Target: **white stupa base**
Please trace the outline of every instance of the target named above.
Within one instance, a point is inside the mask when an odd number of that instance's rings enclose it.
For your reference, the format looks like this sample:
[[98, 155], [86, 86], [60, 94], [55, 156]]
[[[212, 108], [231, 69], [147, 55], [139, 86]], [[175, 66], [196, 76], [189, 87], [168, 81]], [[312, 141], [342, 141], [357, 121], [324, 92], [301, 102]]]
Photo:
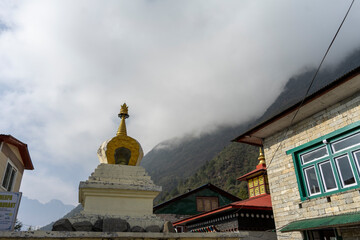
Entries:
[[165, 222], [153, 214], [153, 200], [161, 191], [161, 187], [154, 184], [151, 179], [147, 174], [144, 168], [140, 166], [134, 166], [107, 164], [102, 163], [96, 168], [87, 181], [80, 182], [79, 189], [79, 202], [83, 205], [84, 211], [76, 217], [77, 221], [80, 219], [91, 219], [95, 222], [98, 218], [111, 217], [119, 217], [128, 221], [131, 226], [138, 226], [145, 227], [151, 225], [157, 225], [162, 226]]

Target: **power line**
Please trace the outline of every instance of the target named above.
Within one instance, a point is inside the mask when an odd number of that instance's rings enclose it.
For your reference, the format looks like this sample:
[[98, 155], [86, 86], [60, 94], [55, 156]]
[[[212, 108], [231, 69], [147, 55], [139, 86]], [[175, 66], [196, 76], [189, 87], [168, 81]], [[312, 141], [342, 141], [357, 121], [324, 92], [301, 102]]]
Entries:
[[274, 153], [271, 159], [267, 165], [267, 168], [269, 168], [277, 152], [280, 148], [281, 147], [284, 140], [287, 136], [289, 130], [292, 126], [295, 119], [299, 111], [303, 105], [306, 98], [315, 80], [324, 61], [334, 42], [348, 15], [352, 7], [355, 0], [352, 0], [352, 1], [343, 19], [334, 36], [325, 53], [313, 77], [302, 100], [300, 104], [297, 108], [295, 113], [291, 120], [290, 124], [287, 128], [284, 135]]

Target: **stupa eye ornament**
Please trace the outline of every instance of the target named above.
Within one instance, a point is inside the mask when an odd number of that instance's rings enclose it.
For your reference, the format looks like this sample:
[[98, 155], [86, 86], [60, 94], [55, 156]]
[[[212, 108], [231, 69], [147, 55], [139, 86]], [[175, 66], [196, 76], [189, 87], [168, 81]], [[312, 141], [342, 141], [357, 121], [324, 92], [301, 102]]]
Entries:
[[128, 107], [125, 102], [121, 107], [120, 112], [118, 115], [121, 120], [116, 136], [109, 140], [103, 143], [98, 150], [98, 155], [100, 163], [115, 164], [138, 166], [143, 158], [143, 151], [141, 146], [138, 141], [128, 136], [127, 135], [126, 125], [125, 121], [129, 116], [128, 111]]

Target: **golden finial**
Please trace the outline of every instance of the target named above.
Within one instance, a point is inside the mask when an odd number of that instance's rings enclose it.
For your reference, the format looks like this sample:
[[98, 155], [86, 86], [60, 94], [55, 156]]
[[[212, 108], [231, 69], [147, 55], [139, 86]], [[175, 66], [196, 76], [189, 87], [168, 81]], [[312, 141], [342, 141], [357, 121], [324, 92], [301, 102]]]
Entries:
[[259, 166], [261, 164], [265, 164], [265, 158], [262, 151], [262, 149], [260, 146], [259, 157], [258, 158], [259, 162]]
[[129, 117], [128, 112], [128, 107], [125, 102], [122, 106], [121, 104], [121, 107], [120, 112], [118, 116], [121, 118], [123, 114], [127, 116], [125, 117], [128, 118]]
[[121, 122], [117, 132], [117, 135], [122, 135], [127, 136], [127, 132], [126, 128], [125, 119], [129, 117], [128, 112], [128, 107], [125, 102], [123, 105], [121, 105], [120, 113], [118, 115], [119, 118], [121, 118]]

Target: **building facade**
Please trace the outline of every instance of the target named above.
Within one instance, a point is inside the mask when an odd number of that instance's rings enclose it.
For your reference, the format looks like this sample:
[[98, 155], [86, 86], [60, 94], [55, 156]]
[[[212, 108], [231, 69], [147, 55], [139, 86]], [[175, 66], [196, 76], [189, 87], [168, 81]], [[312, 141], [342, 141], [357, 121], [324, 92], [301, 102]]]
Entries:
[[289, 108], [285, 109], [279, 114], [240, 135], [235, 141], [241, 142], [264, 147], [273, 209], [277, 231], [278, 239], [360, 239], [360, 97], [360, 68], [357, 68], [307, 97], [299, 110], [300, 102]]
[[[209, 183], [189, 191], [185, 193], [167, 201], [156, 206], [154, 206], [153, 211], [156, 215], [167, 221], [175, 222], [182, 219], [198, 214], [209, 211], [236, 201], [241, 199], [221, 189], [210, 183]], [[180, 223], [177, 227], [178, 232], [186, 231], [185, 225]]]
[[[247, 181], [249, 195], [249, 199], [237, 201], [212, 210], [208, 211], [174, 222], [174, 227], [183, 226], [186, 231], [197, 232], [237, 232], [237, 233], [246, 231], [251, 232], [255, 231], [262, 232], [270, 232], [275, 229], [271, 201], [269, 193], [268, 180], [264, 155], [260, 149], [259, 163], [256, 167], [256, 169], [236, 179], [242, 181]], [[275, 235], [268, 234], [266, 239], [273, 239]]]
[[28, 150], [27, 145], [10, 135], [6, 135], [0, 134], [0, 181], [1, 179], [0, 191], [19, 192], [20, 187], [23, 174], [25, 169], [32, 170], [34, 169]]

